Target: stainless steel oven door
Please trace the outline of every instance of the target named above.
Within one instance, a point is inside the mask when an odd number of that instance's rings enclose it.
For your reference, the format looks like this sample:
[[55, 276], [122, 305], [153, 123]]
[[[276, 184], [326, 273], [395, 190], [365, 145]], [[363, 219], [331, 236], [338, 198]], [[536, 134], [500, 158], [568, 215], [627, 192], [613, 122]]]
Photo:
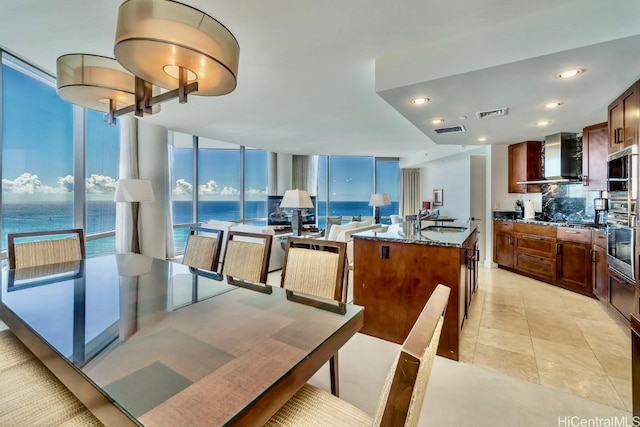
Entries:
[[608, 262], [610, 268], [633, 281], [635, 281], [635, 267], [634, 263], [635, 253], [635, 237], [636, 231], [634, 228], [610, 224], [607, 232], [608, 236], [607, 242]]

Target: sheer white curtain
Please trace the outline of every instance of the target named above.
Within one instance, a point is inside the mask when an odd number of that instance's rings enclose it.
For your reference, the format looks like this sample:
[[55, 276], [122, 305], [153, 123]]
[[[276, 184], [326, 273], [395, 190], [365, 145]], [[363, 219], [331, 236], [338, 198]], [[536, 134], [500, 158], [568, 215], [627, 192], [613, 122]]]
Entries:
[[406, 168], [401, 170], [401, 184], [400, 207], [400, 214], [403, 218], [406, 215], [412, 215], [416, 214], [421, 205], [420, 200], [420, 169], [416, 168]]
[[[130, 115], [120, 117], [120, 144], [119, 179], [135, 179], [139, 178], [138, 156], [138, 124], [136, 119]], [[116, 237], [115, 241], [116, 249], [116, 253], [124, 253], [131, 252], [132, 215], [131, 208], [129, 203], [116, 203]]]
[[317, 156], [299, 155], [294, 155], [292, 158], [292, 185], [293, 189], [299, 189], [308, 191], [310, 195], [316, 195], [318, 168], [318, 160]]
[[166, 208], [166, 243], [167, 253], [166, 255], [167, 259], [173, 259], [176, 255], [174, 237], [172, 203], [172, 190], [173, 172], [174, 154], [173, 149], [174, 147], [173, 132], [169, 132], [169, 139], [167, 144], [168, 174], [167, 173], [168, 181], [168, 193], [167, 197], [168, 203], [165, 204]]

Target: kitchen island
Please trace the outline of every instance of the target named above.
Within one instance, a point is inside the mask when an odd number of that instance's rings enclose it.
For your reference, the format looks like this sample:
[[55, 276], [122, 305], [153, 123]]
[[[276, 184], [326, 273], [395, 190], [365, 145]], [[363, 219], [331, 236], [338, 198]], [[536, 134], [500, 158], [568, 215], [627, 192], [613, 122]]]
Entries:
[[459, 334], [477, 284], [477, 228], [467, 223], [449, 223], [442, 225], [426, 222], [419, 236], [405, 236], [398, 225], [392, 225], [385, 233], [370, 231], [354, 234], [354, 303], [365, 307], [364, 316], [364, 325], [360, 332], [400, 344], [403, 342], [429, 297], [439, 283], [452, 288], [437, 354], [455, 360], [459, 359]]

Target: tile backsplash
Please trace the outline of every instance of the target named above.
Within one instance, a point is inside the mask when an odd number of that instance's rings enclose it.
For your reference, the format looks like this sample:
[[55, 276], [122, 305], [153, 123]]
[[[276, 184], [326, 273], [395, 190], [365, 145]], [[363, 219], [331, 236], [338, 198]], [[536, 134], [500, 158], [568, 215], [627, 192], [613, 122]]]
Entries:
[[593, 222], [595, 217], [594, 204], [594, 199], [601, 197], [600, 191], [587, 191], [581, 183], [547, 183], [542, 185], [542, 210], [541, 215], [544, 220], [559, 222], [569, 221], [570, 222]]

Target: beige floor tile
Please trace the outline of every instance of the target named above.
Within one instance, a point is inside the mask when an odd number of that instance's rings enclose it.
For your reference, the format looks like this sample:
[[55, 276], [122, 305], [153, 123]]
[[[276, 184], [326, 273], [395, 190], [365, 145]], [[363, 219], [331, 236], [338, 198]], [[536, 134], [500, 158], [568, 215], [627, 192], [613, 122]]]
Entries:
[[476, 345], [476, 339], [465, 339], [461, 338], [459, 345], [459, 362], [465, 363], [472, 364], [475, 355]]
[[523, 319], [527, 319], [524, 304], [520, 303], [509, 304], [499, 303], [492, 301], [486, 301], [483, 307], [483, 312], [488, 313], [499, 316], [502, 315], [510, 316]]
[[601, 332], [597, 330], [584, 330], [583, 335], [595, 353], [606, 353], [623, 357], [631, 358], [631, 341], [630, 337], [627, 339], [622, 339], [618, 336], [613, 335], [607, 332], [608, 331]]
[[576, 318], [574, 319], [577, 325], [584, 334], [600, 335], [604, 335], [612, 339], [617, 341], [621, 344], [630, 344], [630, 330], [628, 326], [619, 324], [618, 322], [607, 321], [604, 317], [598, 320], [581, 318]]
[[491, 328], [481, 327], [480, 328], [477, 335], [477, 342], [483, 344], [527, 355], [534, 356], [534, 350], [531, 339], [529, 335], [523, 335]]
[[539, 380], [535, 358], [533, 356], [515, 352], [488, 345], [477, 343], [473, 363], [476, 366], [488, 369], [538, 384]]
[[628, 411], [633, 411], [632, 402], [632, 384], [630, 380], [625, 380], [614, 377], [609, 377], [609, 378], [618, 394], [625, 406]]
[[561, 364], [543, 360], [538, 360], [538, 368], [540, 384], [561, 390], [598, 402], [621, 409], [627, 409], [615, 388], [607, 375], [600, 375], [580, 370], [570, 369]]
[[545, 312], [527, 307], [526, 309], [530, 332], [532, 337], [538, 338], [559, 343], [567, 344], [587, 349], [591, 348], [581, 331], [572, 317], [558, 312]]
[[570, 345], [537, 338], [532, 338], [536, 360], [548, 361], [579, 371], [587, 371], [595, 374], [604, 375], [606, 374], [598, 359], [591, 350]]
[[483, 311], [480, 323], [480, 327], [484, 327], [506, 331], [522, 335], [529, 335], [529, 325], [526, 319], [524, 319], [518, 316], [513, 316], [502, 314], [495, 315], [489, 312]]
[[601, 351], [594, 351], [595, 356], [597, 357], [606, 374], [611, 377], [615, 377], [622, 380], [629, 381], [631, 378], [631, 354], [627, 357], [613, 354]]

